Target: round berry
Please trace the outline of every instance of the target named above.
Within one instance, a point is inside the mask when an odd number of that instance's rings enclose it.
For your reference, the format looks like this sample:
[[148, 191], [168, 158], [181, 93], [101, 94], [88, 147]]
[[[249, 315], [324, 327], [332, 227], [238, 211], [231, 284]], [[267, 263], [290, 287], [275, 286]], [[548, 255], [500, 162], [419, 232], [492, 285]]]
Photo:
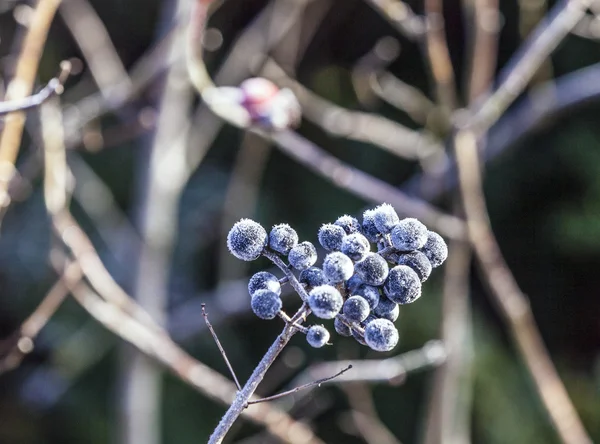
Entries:
[[[394, 310], [398, 305], [397, 303], [391, 300], [385, 296], [380, 296], [379, 304], [375, 307], [374, 312], [375, 315], [381, 317], [385, 317], [384, 315]], [[390, 269], [390, 275], [392, 272]], [[388, 278], [389, 281], [389, 275]]]
[[334, 287], [329, 285], [322, 285], [312, 289], [309, 294], [309, 307], [316, 316], [323, 319], [333, 319], [340, 311], [344, 302], [342, 297], [338, 290]]
[[423, 247], [427, 241], [428, 235], [427, 227], [418, 220], [413, 218], [405, 218], [394, 226], [390, 234], [390, 239], [393, 246], [400, 251], [412, 251]]
[[330, 338], [330, 334], [328, 330], [324, 326], [320, 325], [314, 325], [309, 328], [306, 334], [307, 341], [312, 347], [316, 348], [320, 348], [327, 344]]
[[390, 204], [385, 203], [380, 205], [374, 209], [373, 217], [373, 221], [378, 231], [383, 234], [388, 234], [396, 224], [400, 221], [398, 216], [395, 210]]
[[391, 269], [389, 273], [388, 278], [384, 285], [384, 291], [386, 295], [390, 300], [399, 304], [405, 304], [412, 303], [421, 296], [421, 282], [416, 272], [410, 267], [404, 265], [400, 265]]
[[355, 340], [361, 344], [366, 346], [367, 344], [363, 335], [357, 330], [353, 328], [352, 330], [351, 328], [351, 335], [353, 336]]
[[346, 255], [355, 262], [363, 259], [370, 250], [370, 244], [367, 238], [363, 235], [359, 233], [353, 233], [346, 236], [343, 240], [341, 248], [342, 253]]
[[300, 271], [304, 270], [314, 265], [317, 259], [317, 253], [315, 248], [313, 244], [307, 241], [295, 245], [290, 251], [288, 255], [288, 259], [291, 265], [296, 269]]
[[351, 259], [341, 252], [333, 252], [326, 256], [323, 263], [323, 272], [326, 278], [332, 283], [340, 283], [349, 279], [350, 279], [354, 272], [354, 265]]
[[392, 322], [394, 322], [398, 319], [399, 315], [400, 312], [399, 307], [396, 303], [394, 307], [391, 311], [390, 311], [380, 315], [378, 315], [379, 318], [386, 319]]
[[448, 254], [448, 248], [444, 240], [438, 233], [432, 231], [428, 231], [427, 240], [424, 246], [419, 250], [424, 253], [429, 260], [433, 268], [440, 266], [447, 258]]
[[352, 334], [349, 327], [345, 324], [338, 318], [336, 317], [334, 320], [334, 327], [337, 333], [341, 335], [341, 336], [348, 337], [352, 335]]
[[424, 254], [419, 251], [414, 251], [414, 252], [403, 254], [398, 255], [395, 262], [399, 265], [404, 265], [408, 266], [414, 270], [417, 274], [422, 282], [426, 281], [430, 275], [432, 270], [432, 266], [428, 259]]
[[364, 337], [365, 341], [370, 348], [377, 351], [390, 351], [396, 346], [399, 340], [399, 335], [398, 331], [392, 322], [386, 319], [375, 319], [368, 323], [365, 329]]
[[377, 241], [381, 234], [377, 228], [375, 224], [375, 210], [371, 209], [367, 210], [363, 213], [362, 232], [370, 242], [377, 242]]
[[371, 310], [375, 308], [379, 304], [380, 300], [380, 293], [378, 287], [362, 284], [356, 288], [353, 294], [363, 297], [368, 303]]
[[280, 224], [273, 227], [269, 235], [269, 246], [274, 250], [285, 255], [287, 255], [292, 248], [297, 245], [299, 240], [297, 232], [287, 224]]
[[343, 228], [337, 225], [331, 224], [323, 224], [319, 230], [318, 234], [318, 238], [319, 242], [324, 249], [328, 251], [338, 251], [341, 249], [343, 238], [347, 235]]
[[347, 290], [351, 293], [355, 293], [354, 292], [359, 286], [364, 284], [360, 278], [357, 274], [353, 274], [351, 278], [346, 281], [346, 286]]
[[343, 313], [348, 320], [359, 323], [363, 321], [368, 317], [370, 313], [370, 309], [369, 304], [366, 299], [360, 296], [350, 296], [345, 302], [343, 306]]
[[253, 275], [250, 279], [248, 285], [248, 290], [251, 297], [258, 290], [266, 289], [271, 291], [279, 295], [281, 294], [281, 286], [277, 277], [270, 273], [265, 271], [261, 271]]
[[382, 285], [387, 277], [388, 271], [388, 266], [387, 261], [378, 254], [374, 253], [368, 253], [365, 258], [355, 264], [355, 271], [363, 282], [369, 285], [376, 285], [374, 286]]
[[274, 292], [265, 289], [261, 289], [254, 292], [251, 301], [251, 307], [253, 311], [259, 318], [268, 320], [274, 318], [282, 307], [282, 302], [280, 297]]
[[317, 267], [311, 267], [304, 270], [299, 274], [299, 283], [305, 284], [309, 287], [314, 287], [326, 284], [327, 280], [323, 272], [324, 271]]
[[351, 216], [347, 215], [343, 215], [336, 220], [334, 224], [343, 228], [346, 234], [350, 234], [358, 232], [360, 233], [361, 229], [361, 226], [357, 219]]
[[232, 228], [229, 232], [227, 238], [227, 245], [230, 252], [239, 259], [246, 261], [251, 261], [257, 259], [261, 254], [264, 248], [267, 244], [267, 234], [264, 228], [256, 222], [249, 219], [240, 219]]

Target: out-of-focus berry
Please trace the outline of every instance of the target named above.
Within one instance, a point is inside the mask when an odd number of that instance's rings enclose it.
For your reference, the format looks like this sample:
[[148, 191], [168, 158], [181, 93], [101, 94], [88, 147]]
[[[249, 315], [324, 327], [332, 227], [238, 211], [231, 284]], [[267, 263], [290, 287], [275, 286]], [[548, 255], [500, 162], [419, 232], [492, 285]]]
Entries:
[[316, 316], [323, 319], [333, 319], [340, 311], [343, 305], [343, 299], [340, 293], [335, 287], [328, 285], [322, 285], [312, 289], [309, 294], [309, 307]]
[[330, 338], [330, 334], [328, 330], [324, 326], [320, 325], [314, 325], [309, 328], [306, 335], [307, 342], [314, 348], [320, 348], [327, 344]]
[[267, 234], [264, 228], [256, 222], [249, 219], [240, 219], [232, 228], [228, 233], [227, 244], [229, 250], [236, 258], [246, 261], [251, 261], [258, 258], [267, 244]]
[[288, 255], [288, 259], [291, 265], [296, 269], [300, 271], [304, 270], [314, 265], [317, 260], [317, 253], [315, 248], [313, 244], [307, 241], [295, 245], [290, 251]]
[[371, 349], [384, 352], [392, 350], [397, 344], [399, 339], [399, 335], [398, 331], [392, 322], [386, 319], [375, 319], [368, 323], [365, 328], [364, 338], [366, 343]]
[[327, 280], [323, 272], [323, 270], [317, 267], [311, 267], [302, 271], [299, 276], [299, 283], [305, 284], [309, 287], [314, 287], [326, 284]]
[[280, 89], [272, 82], [263, 78], [250, 78], [241, 83], [239, 87], [242, 93], [241, 105], [245, 108], [249, 115], [252, 124], [255, 124], [269, 130], [279, 130], [291, 127], [297, 125], [301, 116], [301, 108], [297, 100], [292, 91], [286, 88]]
[[390, 235], [390, 239], [393, 246], [400, 251], [412, 251], [423, 247], [427, 241], [428, 235], [427, 228], [419, 220], [412, 218], [405, 218], [397, 223], [393, 228]]
[[387, 261], [378, 254], [374, 253], [368, 253], [365, 258], [355, 264], [355, 272], [365, 284], [377, 286], [382, 285], [387, 277], [388, 271], [388, 266]]
[[264, 289], [255, 291], [251, 300], [251, 307], [253, 311], [259, 318], [268, 320], [274, 318], [282, 307], [282, 302], [280, 297], [274, 292]]
[[437, 232], [429, 231], [427, 236], [427, 240], [424, 246], [419, 250], [426, 255], [430, 262], [433, 268], [440, 266], [447, 258], [448, 254], [448, 248], [444, 240]]
[[354, 322], [359, 323], [363, 321], [369, 316], [370, 312], [370, 308], [368, 302], [363, 297], [359, 296], [350, 296], [344, 303], [342, 310], [347, 319]]
[[387, 280], [384, 285], [384, 291], [386, 295], [390, 300], [399, 304], [405, 304], [412, 303], [421, 296], [421, 281], [415, 271], [410, 267], [403, 265], [398, 265], [390, 270]]
[[354, 274], [354, 265], [351, 259], [341, 252], [332, 252], [326, 256], [322, 266], [325, 277], [332, 283], [340, 283], [349, 279]]
[[299, 239], [296, 231], [287, 224], [280, 224], [273, 227], [269, 235], [269, 244], [270, 248], [282, 254], [287, 255], [292, 248], [297, 245]]
[[323, 224], [318, 232], [318, 238], [319, 242], [324, 249], [328, 251], [339, 251], [341, 248], [343, 240], [346, 235], [346, 233], [343, 228], [337, 225], [331, 224]]
[[363, 235], [359, 233], [353, 233], [346, 236], [343, 240], [341, 247], [341, 251], [351, 259], [356, 262], [364, 258], [370, 250], [370, 244], [367, 238]]
[[279, 295], [281, 294], [281, 286], [277, 277], [270, 273], [265, 271], [261, 271], [253, 275], [250, 279], [248, 285], [248, 290], [251, 297], [258, 290], [266, 289], [271, 291]]
[[336, 220], [334, 224], [343, 228], [346, 234], [360, 233], [361, 229], [361, 225], [357, 219], [349, 215], [343, 215]]
[[392, 228], [399, 222], [399, 218], [395, 210], [390, 204], [385, 203], [380, 205], [373, 210], [373, 221], [378, 231], [383, 234], [387, 234], [391, 232]]

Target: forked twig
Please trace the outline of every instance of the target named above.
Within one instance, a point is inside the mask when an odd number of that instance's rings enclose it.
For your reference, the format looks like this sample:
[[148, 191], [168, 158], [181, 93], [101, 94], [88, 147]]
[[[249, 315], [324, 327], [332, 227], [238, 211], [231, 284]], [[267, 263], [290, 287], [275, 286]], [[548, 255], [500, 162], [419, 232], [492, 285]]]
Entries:
[[203, 317], [208, 328], [225, 362], [228, 367], [231, 374], [238, 389], [241, 390], [241, 386], [236, 375], [234, 370], [229, 360], [223, 347], [222, 346], [214, 329], [209, 321], [208, 316], [206, 312], [206, 304], [202, 302], [201, 306], [202, 312]]

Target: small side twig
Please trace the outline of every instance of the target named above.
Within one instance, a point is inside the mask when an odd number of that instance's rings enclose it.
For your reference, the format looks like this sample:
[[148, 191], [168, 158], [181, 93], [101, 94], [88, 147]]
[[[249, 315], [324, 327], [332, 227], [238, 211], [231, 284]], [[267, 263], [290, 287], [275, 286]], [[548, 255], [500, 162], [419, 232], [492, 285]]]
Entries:
[[208, 316], [206, 312], [206, 306], [203, 302], [201, 305], [202, 313], [203, 317], [208, 328], [216, 344], [219, 349], [224, 360], [229, 369], [233, 379], [238, 389], [241, 390], [241, 386], [236, 375], [234, 370], [229, 360], [223, 347], [222, 346], [214, 329], [209, 321]]
[[302, 385], [292, 389], [282, 392], [278, 394], [263, 398], [255, 400], [248, 401], [246, 404], [246, 408], [251, 405], [275, 400], [297, 392], [314, 386], [319, 386], [340, 376], [352, 368], [352, 363], [334, 375], [327, 377], [311, 382]]

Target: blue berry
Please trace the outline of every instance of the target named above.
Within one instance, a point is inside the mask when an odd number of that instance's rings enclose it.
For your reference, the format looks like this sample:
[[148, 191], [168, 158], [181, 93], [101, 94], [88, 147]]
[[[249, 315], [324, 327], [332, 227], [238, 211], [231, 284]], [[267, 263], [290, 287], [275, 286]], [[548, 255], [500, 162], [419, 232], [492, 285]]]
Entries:
[[342, 297], [338, 290], [334, 287], [329, 285], [322, 285], [312, 289], [309, 294], [309, 307], [316, 316], [323, 319], [333, 319], [340, 311], [344, 302]]
[[375, 224], [375, 210], [371, 209], [372, 210], [367, 210], [363, 213], [362, 232], [370, 242], [377, 242], [377, 241], [381, 235]]
[[352, 335], [350, 328], [340, 320], [336, 317], [334, 320], [334, 327], [337, 333], [341, 335], [341, 336], [348, 337]]
[[355, 262], [363, 259], [370, 250], [370, 243], [366, 237], [359, 233], [353, 233], [346, 236], [343, 240], [341, 248], [342, 253], [346, 255]]
[[403, 265], [398, 265], [390, 270], [387, 280], [384, 285], [384, 291], [386, 295], [390, 300], [399, 304], [405, 304], [412, 303], [421, 296], [421, 282], [416, 272], [410, 267]]
[[314, 287], [326, 284], [327, 280], [323, 272], [324, 271], [317, 267], [311, 267], [304, 270], [299, 274], [299, 283], [305, 284], [309, 287]]
[[357, 295], [362, 297], [368, 302], [370, 309], [374, 309], [379, 304], [380, 300], [380, 293], [378, 288], [370, 285], [362, 284], [355, 289], [352, 293], [353, 295]]
[[274, 292], [265, 289], [261, 289], [254, 292], [251, 301], [251, 307], [253, 311], [259, 318], [268, 320], [274, 318], [282, 307], [282, 302], [280, 297]]
[[366, 346], [367, 344], [364, 337], [360, 332], [355, 329], [351, 329], [351, 334], [354, 338], [355, 340], [361, 344]]
[[380, 205], [374, 209], [373, 217], [373, 221], [378, 231], [383, 234], [388, 234], [396, 224], [400, 221], [398, 216], [395, 210], [390, 204], [385, 203]]
[[399, 307], [396, 303], [394, 307], [391, 311], [378, 315], [379, 318], [386, 319], [392, 322], [394, 322], [398, 319], [399, 315], [400, 312]]
[[314, 348], [320, 348], [327, 344], [330, 338], [330, 334], [324, 326], [320, 325], [314, 325], [309, 328], [306, 335], [307, 342]]
[[264, 248], [267, 244], [267, 234], [264, 228], [256, 222], [249, 219], [240, 219], [232, 228], [229, 232], [227, 238], [227, 245], [230, 252], [239, 259], [246, 261], [251, 261], [257, 259], [261, 254]]
[[427, 227], [415, 218], [405, 218], [394, 226], [390, 234], [390, 239], [393, 246], [400, 251], [412, 251], [423, 247], [427, 241], [428, 235]]
[[367, 300], [360, 296], [350, 296], [345, 302], [343, 306], [343, 313], [346, 317], [350, 321], [359, 323], [365, 320], [369, 316], [370, 312], [370, 308]]
[[357, 274], [354, 274], [351, 278], [346, 281], [346, 286], [347, 290], [351, 293], [355, 293], [354, 292], [359, 286], [364, 284], [360, 278]]
[[323, 224], [319, 230], [318, 234], [318, 238], [319, 242], [324, 249], [328, 251], [339, 251], [341, 248], [343, 239], [347, 235], [343, 228], [337, 225], [331, 224]]
[[295, 245], [290, 251], [288, 255], [288, 259], [291, 265], [296, 269], [300, 271], [304, 270], [314, 265], [317, 259], [317, 253], [315, 248], [313, 244], [307, 241]]
[[250, 279], [248, 285], [248, 290], [251, 297], [258, 290], [266, 289], [271, 291], [279, 295], [281, 294], [281, 286], [277, 277], [268, 272], [262, 271], [253, 275]]
[[447, 258], [448, 254], [448, 248], [444, 240], [438, 233], [431, 231], [428, 232], [427, 240], [424, 246], [419, 250], [426, 255], [430, 262], [433, 268], [440, 266]]
[[326, 256], [323, 263], [323, 272], [326, 278], [332, 283], [340, 283], [349, 279], [354, 274], [354, 265], [351, 259], [341, 252], [333, 252]]
[[414, 251], [414, 252], [403, 254], [398, 255], [395, 262], [399, 265], [404, 265], [408, 266], [414, 270], [420, 278], [422, 282], [426, 281], [430, 275], [432, 270], [432, 266], [428, 259], [424, 254], [419, 251]]
[[336, 220], [334, 224], [343, 228], [347, 235], [348, 234], [356, 233], [356, 232], [360, 233], [361, 229], [361, 226], [357, 219], [349, 215], [345, 215], [340, 217]]
[[370, 348], [377, 351], [390, 351], [396, 346], [399, 340], [399, 335], [398, 331], [392, 322], [386, 319], [375, 319], [368, 323], [365, 329], [364, 337], [365, 341]]
[[273, 227], [269, 235], [269, 246], [274, 250], [285, 255], [287, 255], [292, 248], [297, 245], [299, 239], [296, 231], [287, 224], [280, 224]]
[[361, 279], [365, 283], [369, 285], [376, 285], [374, 286], [382, 285], [387, 277], [388, 273], [388, 265], [385, 259], [382, 258], [379, 254], [373, 253], [368, 253], [365, 258], [355, 264], [355, 272]]
[[[374, 314], [380, 317], [385, 317], [384, 315], [394, 310], [398, 305], [397, 303], [391, 300], [385, 296], [381, 296], [377, 305], [374, 310]], [[390, 274], [393, 272], [390, 270]], [[388, 274], [388, 280], [390, 279]]]

